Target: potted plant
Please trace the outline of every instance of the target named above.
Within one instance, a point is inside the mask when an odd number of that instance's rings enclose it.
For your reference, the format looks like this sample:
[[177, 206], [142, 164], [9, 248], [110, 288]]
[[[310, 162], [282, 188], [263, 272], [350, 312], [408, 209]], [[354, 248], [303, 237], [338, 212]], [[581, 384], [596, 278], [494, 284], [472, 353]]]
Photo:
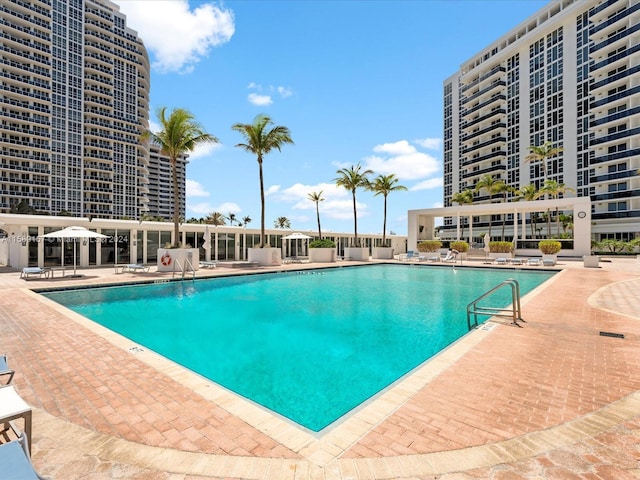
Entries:
[[344, 256], [345, 260], [367, 261], [369, 258], [369, 251], [368, 247], [361, 247], [358, 239], [357, 228], [356, 190], [360, 187], [367, 187], [369, 184], [368, 175], [373, 173], [372, 169], [363, 171], [360, 164], [348, 168], [344, 168], [337, 171], [338, 177], [334, 180], [337, 186], [342, 187], [348, 190], [352, 193], [353, 203], [354, 225], [354, 236], [353, 245], [344, 249]]
[[459, 255], [461, 259], [466, 259], [467, 257], [467, 253], [469, 249], [469, 245], [468, 242], [464, 241], [454, 241], [450, 243], [450, 248], [459, 252]]
[[504, 241], [490, 241], [489, 244], [489, 258], [494, 258], [513, 257], [513, 249], [514, 247], [512, 242]]
[[[166, 113], [166, 107], [162, 107], [156, 112], [162, 131], [155, 133], [149, 131], [143, 132], [142, 140], [150, 140], [160, 146], [161, 152], [169, 158], [171, 169], [173, 185], [173, 221], [174, 225], [173, 242], [168, 248], [158, 249], [157, 255], [158, 261], [157, 265], [158, 271], [197, 270], [199, 265], [199, 256], [198, 249], [184, 248], [181, 243], [179, 228], [180, 217], [179, 204], [179, 193], [177, 171], [177, 163], [179, 158], [184, 158], [187, 153], [192, 151], [198, 146], [204, 144], [218, 143], [219, 141], [216, 137], [205, 132], [189, 111], [179, 108], [172, 111], [167, 118]], [[191, 265], [190, 269], [187, 260]]]
[[546, 260], [548, 261], [552, 261], [554, 265], [557, 261], [557, 253], [561, 250], [562, 246], [561, 242], [554, 240], [541, 240], [538, 244], [538, 249], [542, 252], [543, 256], [542, 255], [543, 264]]
[[268, 128], [273, 122], [270, 117], [264, 114], [258, 114], [252, 124], [235, 123], [232, 128], [243, 136], [246, 143], [242, 143], [235, 145], [256, 156], [259, 167], [259, 172], [261, 207], [261, 222], [260, 243], [258, 248], [248, 248], [248, 260], [256, 262], [260, 265], [280, 265], [282, 262], [280, 249], [265, 245], [265, 201], [263, 171], [263, 157], [274, 149], [280, 151], [283, 145], [295, 143], [291, 138], [289, 128], [282, 126], [276, 126]]
[[432, 253], [438, 251], [442, 246], [442, 242], [438, 240], [426, 240], [418, 243], [417, 248], [419, 252], [428, 253]]
[[330, 263], [336, 261], [336, 245], [334, 241], [329, 239], [321, 239], [317, 240], [314, 240], [309, 243], [309, 261], [312, 263]]

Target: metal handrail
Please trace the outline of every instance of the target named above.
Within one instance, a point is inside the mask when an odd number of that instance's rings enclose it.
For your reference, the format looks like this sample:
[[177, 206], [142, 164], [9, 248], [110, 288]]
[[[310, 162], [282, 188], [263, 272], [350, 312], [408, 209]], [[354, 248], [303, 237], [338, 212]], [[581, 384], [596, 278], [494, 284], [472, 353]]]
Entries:
[[185, 258], [183, 266], [179, 264], [181, 263], [177, 260], [173, 262], [173, 268], [172, 277], [175, 277], [176, 269], [176, 264], [180, 270], [181, 274], [181, 279], [183, 280], [185, 279], [185, 275], [187, 271], [186, 266], [188, 265], [190, 268], [192, 272], [192, 280], [195, 280], [195, 270], [192, 264], [188, 258]]
[[[519, 327], [523, 327], [518, 322], [527, 322], [521, 317], [520, 289], [518, 281], [511, 278], [502, 282], [467, 305], [467, 321], [469, 330], [478, 326], [478, 315], [487, 315], [508, 317], [512, 318], [512, 324]], [[503, 308], [482, 306], [476, 305], [482, 300], [499, 289], [507, 285], [511, 287], [512, 299], [511, 308]], [[471, 320], [471, 315], [474, 316], [473, 326]], [[503, 312], [511, 312], [509, 316]]]

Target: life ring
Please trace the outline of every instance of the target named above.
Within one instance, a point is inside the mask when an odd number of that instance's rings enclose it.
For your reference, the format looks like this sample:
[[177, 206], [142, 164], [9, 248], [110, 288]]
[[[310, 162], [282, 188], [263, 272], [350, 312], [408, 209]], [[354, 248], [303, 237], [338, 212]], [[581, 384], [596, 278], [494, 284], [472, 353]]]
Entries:
[[168, 252], [166, 253], [160, 258], [162, 265], [167, 266], [171, 265], [172, 259]]

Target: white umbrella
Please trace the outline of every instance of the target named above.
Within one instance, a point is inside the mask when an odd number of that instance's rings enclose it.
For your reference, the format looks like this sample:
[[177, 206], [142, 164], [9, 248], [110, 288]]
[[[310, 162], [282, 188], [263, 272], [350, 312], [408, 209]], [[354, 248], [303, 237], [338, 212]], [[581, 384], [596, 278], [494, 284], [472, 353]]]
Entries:
[[57, 238], [62, 239], [62, 253], [61, 257], [62, 267], [64, 267], [64, 243], [65, 239], [73, 239], [74, 243], [73, 254], [74, 252], [74, 271], [73, 275], [76, 276], [76, 254], [75, 243], [76, 239], [101, 238], [109, 238], [105, 235], [92, 231], [80, 226], [70, 226], [60, 230], [39, 236], [42, 238]]
[[483, 250], [486, 252], [485, 258], [487, 258], [489, 253], [490, 253], [490, 237], [488, 233], [486, 233], [483, 238], [484, 244]]
[[211, 250], [212, 245], [210, 241], [211, 237], [209, 229], [209, 225], [205, 227], [204, 237], [204, 241], [202, 245], [203, 248], [207, 251]]

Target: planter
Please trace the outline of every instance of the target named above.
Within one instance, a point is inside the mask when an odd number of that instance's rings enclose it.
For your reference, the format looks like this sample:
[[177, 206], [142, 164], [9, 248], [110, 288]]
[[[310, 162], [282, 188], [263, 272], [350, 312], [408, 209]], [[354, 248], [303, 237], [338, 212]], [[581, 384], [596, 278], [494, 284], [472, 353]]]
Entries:
[[309, 248], [309, 263], [330, 263], [336, 261], [336, 248]]
[[557, 261], [557, 255], [555, 254], [544, 254], [543, 253], [542, 258], [543, 265], [547, 265], [548, 264], [552, 265], [556, 265]]
[[586, 255], [584, 256], [583, 257], [584, 267], [587, 268], [599, 268], [599, 256], [593, 255]]
[[199, 269], [199, 250], [196, 248], [183, 248], [174, 248], [170, 249], [160, 248], [157, 251], [157, 272], [171, 272], [194, 271]]
[[369, 261], [369, 251], [368, 247], [346, 247], [344, 250], [344, 260], [359, 261]]
[[248, 248], [248, 262], [257, 262], [261, 266], [276, 266], [282, 264], [281, 248], [268, 247], [264, 248]]
[[374, 247], [372, 257], [375, 259], [385, 259], [385, 260], [394, 258], [394, 251], [393, 247]]

